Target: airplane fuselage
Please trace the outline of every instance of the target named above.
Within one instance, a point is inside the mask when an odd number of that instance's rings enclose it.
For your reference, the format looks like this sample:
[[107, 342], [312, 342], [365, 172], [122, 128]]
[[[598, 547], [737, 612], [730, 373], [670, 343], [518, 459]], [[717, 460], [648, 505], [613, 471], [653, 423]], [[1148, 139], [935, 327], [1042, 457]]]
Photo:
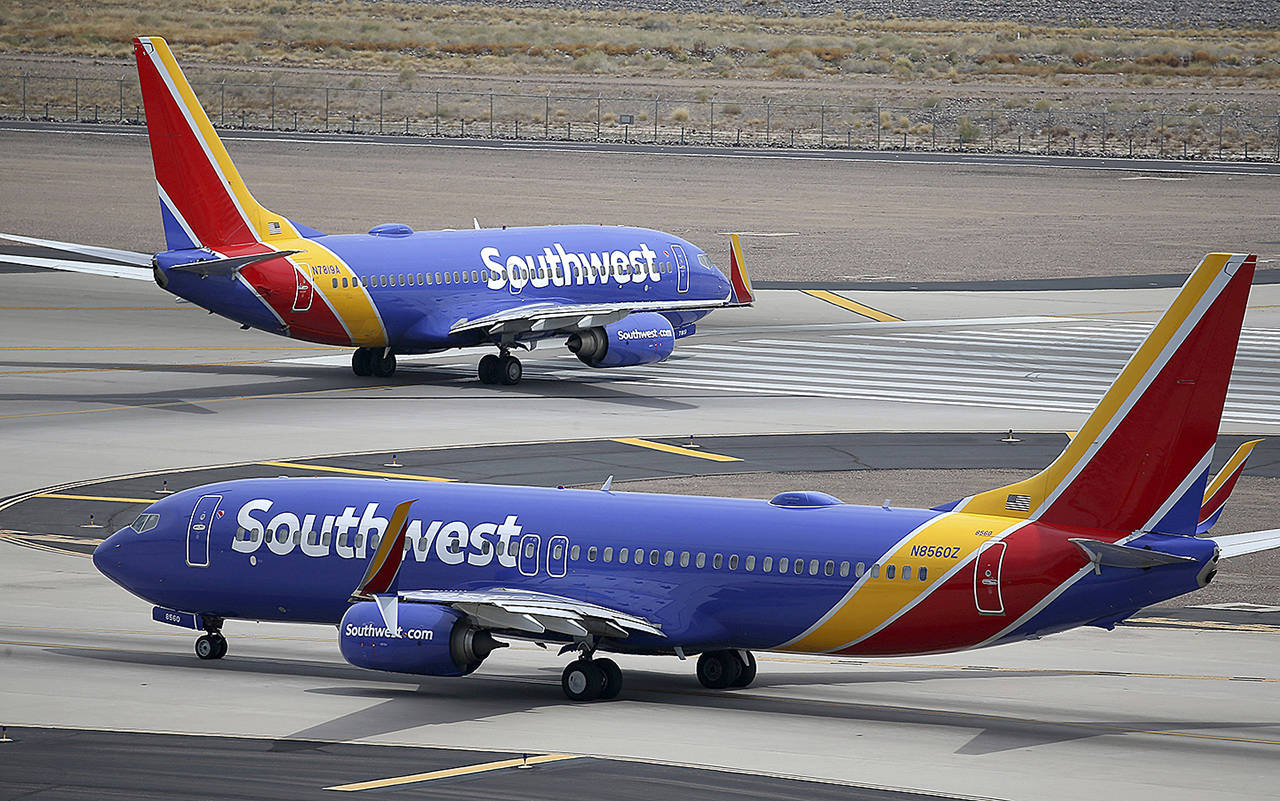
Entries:
[[[1110, 625], [1147, 605], [1197, 589], [1211, 579], [1216, 559], [1214, 542], [1187, 537], [1069, 529], [999, 517], [937, 511], [845, 505], [816, 494], [799, 494], [790, 503], [597, 491], [353, 479], [280, 478], [233, 481], [175, 494], [146, 510], [160, 518], [148, 532], [123, 529], [98, 550], [94, 560], [107, 575], [156, 605], [226, 618], [337, 623], [396, 504], [413, 499], [400, 586], [437, 589], [518, 588], [551, 593], [637, 614], [661, 626], [662, 636], [634, 634], [608, 648], [645, 653], [732, 648], [869, 655], [899, 655], [957, 650], [1024, 639], [1087, 624]], [[1193, 557], [1185, 563], [1148, 570], [1104, 568], [1097, 572], [1071, 538], [1081, 537]]]
[[[291, 236], [219, 250], [220, 255], [230, 257], [277, 251], [299, 251], [291, 256], [252, 264], [233, 275], [202, 275], [173, 267], [215, 256], [201, 249], [167, 251], [157, 255], [157, 282], [168, 291], [239, 323], [306, 341], [342, 346], [389, 347], [400, 353], [417, 353], [477, 344], [492, 338], [483, 328], [452, 333], [455, 322], [532, 304], [654, 304], [678, 330], [705, 315], [707, 306], [725, 303], [730, 293], [729, 282], [703, 250], [680, 238], [657, 230], [615, 226], [567, 226], [411, 232], [405, 225], [382, 225], [368, 234]], [[529, 341], [549, 334], [516, 329], [514, 338]]]

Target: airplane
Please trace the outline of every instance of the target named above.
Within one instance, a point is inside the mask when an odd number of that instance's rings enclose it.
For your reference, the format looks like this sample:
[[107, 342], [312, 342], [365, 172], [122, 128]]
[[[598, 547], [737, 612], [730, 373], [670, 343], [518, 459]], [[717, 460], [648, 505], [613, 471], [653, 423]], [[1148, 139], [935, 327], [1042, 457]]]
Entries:
[[4, 255], [5, 262], [156, 282], [164, 290], [242, 325], [309, 342], [354, 347], [352, 370], [358, 376], [390, 377], [396, 371], [396, 356], [478, 346], [497, 348], [479, 360], [479, 379], [485, 383], [517, 384], [524, 370], [512, 350], [531, 349], [542, 339], [564, 339], [570, 351], [590, 367], [609, 368], [661, 362], [670, 356], [677, 341], [695, 332], [696, 322], [714, 309], [752, 305], [753, 297], [737, 234], [730, 237], [730, 276], [723, 275], [705, 251], [680, 237], [645, 228], [583, 225], [552, 226], [416, 231], [401, 223], [375, 224], [367, 234], [327, 235], [262, 207], [248, 190], [164, 38], [143, 36], [133, 41], [160, 201], [167, 250], [153, 255], [8, 234], [0, 238], [89, 257], [95, 261]]
[[1207, 255], [1060, 456], [1033, 477], [930, 509], [854, 506], [814, 491], [783, 492], [769, 501], [620, 492], [612, 489], [561, 489], [348, 478], [256, 478], [222, 482], [182, 491], [159, 501], [95, 549], [93, 563], [111, 580], [154, 605], [154, 619], [207, 632], [195, 642], [198, 657], [215, 660], [228, 652], [221, 625], [230, 618], [336, 624], [339, 649], [348, 663], [364, 668], [428, 676], [465, 676], [512, 638], [556, 645], [575, 656], [562, 673], [562, 691], [574, 701], [614, 698], [622, 688], [622, 672], [604, 652], [697, 657], [697, 678], [707, 689], [745, 688], [757, 675], [755, 651], [883, 657], [956, 651], [1027, 640], [1085, 625], [1111, 629], [1146, 606], [1208, 586], [1223, 559], [1280, 546], [1280, 529], [1207, 539], [1197, 537], [1220, 419], [1256, 261], [1254, 255]]

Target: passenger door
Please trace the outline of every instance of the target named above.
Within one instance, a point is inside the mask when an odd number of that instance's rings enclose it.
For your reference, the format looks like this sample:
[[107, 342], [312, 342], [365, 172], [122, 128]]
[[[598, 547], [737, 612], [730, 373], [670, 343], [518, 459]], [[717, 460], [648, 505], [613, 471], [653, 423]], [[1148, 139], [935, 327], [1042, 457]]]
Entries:
[[305, 273], [310, 269], [309, 265], [301, 264], [295, 270], [296, 288], [292, 311], [297, 312], [306, 312], [311, 308], [313, 297], [313, 286]]
[[190, 519], [187, 537], [187, 565], [194, 567], [209, 567], [209, 531], [222, 498], [222, 495], [207, 495], [200, 498], [194, 508]]
[[547, 574], [552, 577], [564, 577], [567, 572], [567, 561], [568, 539], [564, 536], [557, 535], [549, 539], [547, 556], [546, 569]]
[[689, 288], [689, 266], [686, 254], [680, 245], [672, 244], [671, 249], [676, 266], [677, 278], [677, 293], [687, 293]]
[[975, 599], [978, 613], [986, 615], [1005, 615], [1001, 592], [1001, 569], [1007, 543], [1001, 541], [985, 543], [978, 552], [975, 564]]

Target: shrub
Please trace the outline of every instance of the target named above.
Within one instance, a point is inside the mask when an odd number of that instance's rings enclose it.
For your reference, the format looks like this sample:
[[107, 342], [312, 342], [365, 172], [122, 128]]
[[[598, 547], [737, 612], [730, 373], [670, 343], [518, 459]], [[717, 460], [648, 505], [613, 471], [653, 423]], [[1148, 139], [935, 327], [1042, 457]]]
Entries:
[[690, 118], [690, 114], [687, 108], [680, 107], [675, 109], [671, 113], [671, 121], [682, 123], [688, 122]]
[[722, 113], [728, 116], [736, 116], [742, 114], [742, 107], [735, 103], [729, 103], [722, 105]]
[[1041, 112], [1050, 110], [1051, 106], [1051, 102], [1046, 98], [1038, 99], [1033, 107], [1035, 111], [1041, 111]]
[[1078, 51], [1072, 55], [1072, 61], [1079, 66], [1086, 66], [1098, 60], [1098, 57], [1093, 53], [1086, 51]]
[[981, 134], [981, 130], [979, 126], [975, 124], [967, 116], [959, 118], [958, 125], [958, 134], [962, 143], [970, 143], [977, 140]]

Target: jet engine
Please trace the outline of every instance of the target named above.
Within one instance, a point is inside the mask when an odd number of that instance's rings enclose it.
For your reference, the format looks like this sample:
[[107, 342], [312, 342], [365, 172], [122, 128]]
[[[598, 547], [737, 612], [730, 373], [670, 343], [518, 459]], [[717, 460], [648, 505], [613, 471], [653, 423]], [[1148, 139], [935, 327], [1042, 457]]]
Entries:
[[607, 368], [649, 364], [664, 361], [673, 351], [676, 337], [672, 324], [665, 316], [657, 313], [635, 313], [617, 322], [571, 334], [566, 343], [568, 348], [586, 365], [599, 368]]
[[434, 676], [461, 676], [473, 672], [492, 651], [507, 644], [494, 640], [491, 634], [470, 624], [463, 615], [450, 607], [428, 604], [398, 603], [399, 637], [391, 635], [376, 602], [365, 601], [353, 604], [344, 615], [339, 628], [339, 647], [344, 658], [354, 666], [376, 670]]

